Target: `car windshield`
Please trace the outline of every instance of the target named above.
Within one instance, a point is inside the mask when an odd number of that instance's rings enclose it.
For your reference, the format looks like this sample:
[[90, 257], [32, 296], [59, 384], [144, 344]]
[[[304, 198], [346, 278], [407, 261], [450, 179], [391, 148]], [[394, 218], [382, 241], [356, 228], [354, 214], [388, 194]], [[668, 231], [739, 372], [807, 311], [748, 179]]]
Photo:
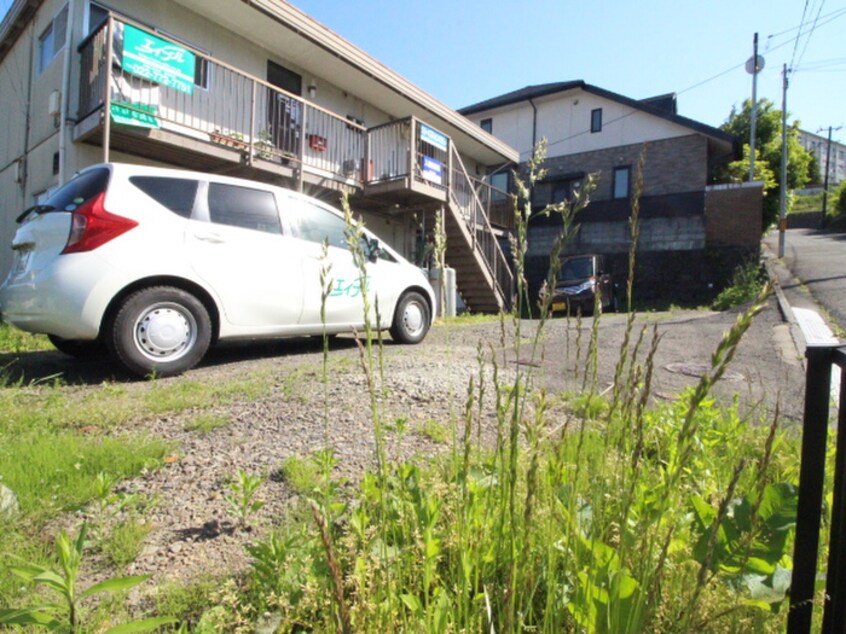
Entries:
[[558, 276], [558, 280], [571, 280], [591, 278], [594, 274], [593, 265], [593, 258], [589, 257], [579, 258], [569, 259], [564, 262]]

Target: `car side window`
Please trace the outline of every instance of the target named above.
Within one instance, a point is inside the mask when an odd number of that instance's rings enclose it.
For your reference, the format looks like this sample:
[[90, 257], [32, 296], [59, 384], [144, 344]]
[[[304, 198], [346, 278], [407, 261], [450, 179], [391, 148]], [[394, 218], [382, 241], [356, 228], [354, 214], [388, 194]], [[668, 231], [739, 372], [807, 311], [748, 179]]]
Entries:
[[193, 179], [172, 178], [152, 176], [134, 176], [129, 178], [129, 182], [166, 208], [176, 214], [185, 218], [190, 218], [192, 213], [198, 187], [198, 181]]
[[330, 246], [348, 249], [348, 245], [346, 237], [346, 224], [343, 218], [319, 206], [306, 201], [290, 198], [285, 201], [284, 213], [292, 232], [295, 237], [313, 242], [322, 243], [327, 239]]
[[281, 227], [274, 194], [269, 191], [213, 182], [209, 184], [208, 197], [209, 218], [211, 222], [275, 234], [282, 234]]

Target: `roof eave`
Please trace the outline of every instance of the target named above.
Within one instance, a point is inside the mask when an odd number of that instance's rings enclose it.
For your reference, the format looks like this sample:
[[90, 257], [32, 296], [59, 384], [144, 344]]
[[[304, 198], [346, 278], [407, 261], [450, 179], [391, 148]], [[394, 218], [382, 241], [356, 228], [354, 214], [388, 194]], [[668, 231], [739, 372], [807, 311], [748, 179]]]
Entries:
[[45, 0], [16, 0], [9, 9], [0, 26], [0, 61], [1, 63], [14, 46], [18, 39], [24, 31], [26, 27], [37, 12]]

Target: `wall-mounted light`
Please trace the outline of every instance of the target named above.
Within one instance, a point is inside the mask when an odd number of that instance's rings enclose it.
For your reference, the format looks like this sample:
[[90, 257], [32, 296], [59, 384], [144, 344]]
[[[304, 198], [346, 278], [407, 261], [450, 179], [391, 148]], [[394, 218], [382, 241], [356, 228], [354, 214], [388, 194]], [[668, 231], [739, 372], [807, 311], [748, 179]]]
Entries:
[[312, 80], [307, 89], [308, 93], [310, 99], [314, 100], [316, 96], [317, 88], [316, 81]]

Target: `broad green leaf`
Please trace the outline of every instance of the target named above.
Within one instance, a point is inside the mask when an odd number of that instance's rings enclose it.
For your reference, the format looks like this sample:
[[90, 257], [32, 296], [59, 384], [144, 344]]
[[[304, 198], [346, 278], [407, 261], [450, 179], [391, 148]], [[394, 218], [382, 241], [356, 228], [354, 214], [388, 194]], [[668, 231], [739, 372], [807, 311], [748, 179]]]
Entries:
[[37, 606], [33, 607], [20, 609], [0, 609], [0, 624], [5, 625], [39, 625], [51, 629], [57, 629], [59, 623], [54, 619], [50, 613], [55, 606]]
[[49, 569], [44, 567], [28, 564], [23, 564], [25, 565], [12, 566], [8, 568], [11, 573], [27, 581], [32, 581], [33, 578], [38, 575], [48, 571]]
[[407, 594], [402, 594], [400, 597], [402, 601], [410, 611], [416, 615], [422, 614], [422, 605], [419, 599], [415, 595]]
[[130, 634], [138, 632], [146, 632], [168, 624], [176, 623], [177, 619], [170, 617], [155, 617], [147, 619], [133, 622], [107, 629], [104, 634]]
[[65, 593], [68, 589], [68, 585], [66, 579], [62, 577], [53, 571], [47, 570], [32, 578], [33, 582], [44, 584], [60, 592]]
[[124, 590], [135, 586], [147, 580], [151, 575], [145, 575], [141, 576], [131, 576], [119, 578], [109, 579], [92, 586], [80, 594], [80, 599], [101, 592], [114, 592]]
[[780, 483], [766, 486], [759, 512], [760, 517], [764, 520], [768, 529], [775, 532], [789, 530], [795, 526], [798, 497], [798, 491], [794, 485], [787, 483]]

